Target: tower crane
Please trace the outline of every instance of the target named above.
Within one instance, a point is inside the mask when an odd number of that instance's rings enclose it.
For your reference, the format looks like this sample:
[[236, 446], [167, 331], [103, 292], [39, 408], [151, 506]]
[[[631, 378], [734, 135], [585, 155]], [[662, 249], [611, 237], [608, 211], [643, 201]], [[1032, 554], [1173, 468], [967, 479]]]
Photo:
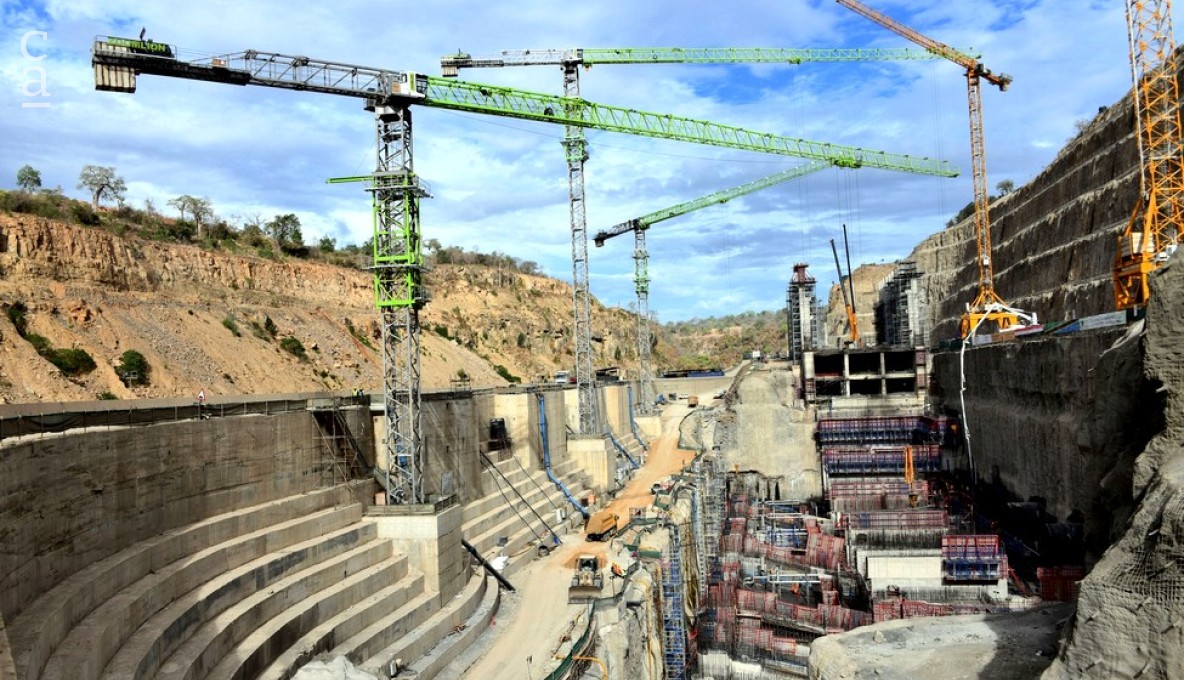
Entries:
[[843, 274], [834, 240], [830, 240], [838, 277], [838, 283], [842, 297], [847, 318], [849, 336], [848, 345], [857, 345], [859, 338], [858, 322], [855, 307], [855, 296], [853, 284], [853, 274], [850, 263], [849, 246], [847, 239], [847, 231], [844, 223], [843, 232], [848, 271], [847, 276], [847, 283], [849, 290], [843, 286]]
[[[798, 64], [805, 62], [905, 59], [934, 59], [938, 56], [924, 50], [892, 49], [870, 50], [850, 49], [715, 48], [575, 48], [577, 49], [505, 50], [495, 57], [475, 58], [463, 52], [441, 58], [442, 74], [446, 77], [457, 77], [461, 68], [556, 65], [561, 67], [563, 74], [563, 95], [569, 98], [579, 98], [579, 65], [588, 68], [596, 64], [666, 64], [775, 63]], [[584, 164], [588, 158], [585, 138], [581, 127], [568, 124], [563, 141], [568, 169], [573, 272], [574, 310], [573, 330], [580, 433], [599, 434], [602, 430], [595, 393], [595, 376], [593, 367], [584, 175]]]
[[1018, 325], [1021, 320], [1029, 324], [1036, 324], [1036, 315], [1008, 305], [995, 290], [989, 212], [989, 198], [987, 178], [980, 81], [985, 80], [1005, 92], [1012, 79], [1009, 75], [992, 73], [976, 57], [932, 39], [855, 0], [835, 0], [839, 4], [942, 57], [964, 68], [968, 87], [972, 171], [974, 191], [974, 207], [975, 235], [978, 276], [978, 292], [961, 318], [960, 331], [963, 338], [971, 334], [984, 322], [992, 322], [1002, 330]]
[[601, 105], [583, 100], [432, 77], [410, 71], [399, 71], [251, 50], [185, 61], [172, 46], [150, 41], [100, 36], [92, 47], [96, 90], [135, 93], [138, 75], [154, 75], [241, 86], [251, 85], [359, 98], [376, 119], [377, 164], [366, 189], [371, 193], [374, 215], [374, 297], [382, 319], [387, 476], [384, 483], [390, 503], [420, 503], [427, 499], [422, 470], [425, 459], [420, 388], [419, 310], [428, 301], [423, 286], [419, 202], [427, 195], [413, 166], [412, 106], [423, 106], [485, 114], [813, 159], [848, 162], [951, 177], [957, 174], [944, 162], [770, 135], [698, 120]]
[[1118, 310], [1146, 305], [1150, 295], [1148, 276], [1165, 263], [1177, 247], [1184, 229], [1184, 175], [1181, 120], [1174, 54], [1175, 50], [1170, 0], [1127, 0], [1126, 15], [1133, 85], [1133, 100], [1140, 167], [1140, 192], [1129, 222], [1119, 239], [1113, 271], [1115, 302]]
[[631, 231], [635, 238], [634, 258], [635, 262], [634, 280], [638, 309], [637, 343], [638, 343], [640, 403], [638, 407], [643, 416], [652, 414], [656, 395], [653, 384], [652, 353], [649, 321], [648, 298], [650, 278], [648, 272], [648, 253], [646, 245], [646, 232], [653, 224], [710, 206], [725, 203], [732, 199], [808, 175], [834, 166], [845, 167], [859, 167], [821, 161], [814, 161], [784, 171], [728, 189], [716, 192], [629, 220], [597, 233], [593, 239], [596, 247], [602, 247], [607, 240]]

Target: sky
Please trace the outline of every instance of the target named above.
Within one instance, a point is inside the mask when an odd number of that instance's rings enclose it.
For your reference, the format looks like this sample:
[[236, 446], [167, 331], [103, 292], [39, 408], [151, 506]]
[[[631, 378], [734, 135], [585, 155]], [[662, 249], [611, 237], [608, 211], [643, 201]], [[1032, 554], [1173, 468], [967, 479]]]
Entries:
[[[127, 181], [127, 203], [141, 208], [148, 199], [168, 214], [167, 200], [182, 194], [207, 197], [217, 215], [234, 223], [292, 212], [301, 219], [306, 243], [329, 235], [340, 245], [361, 242], [371, 235], [369, 199], [359, 184], [327, 185], [326, 178], [367, 174], [375, 167], [374, 121], [356, 98], [142, 76], [134, 95], [94, 91], [89, 52], [95, 36], [147, 37], [176, 46], [185, 60], [252, 49], [438, 76], [440, 57], [460, 50], [481, 58], [507, 49], [642, 47], [904, 48], [912, 43], [830, 0], [730, 3], [658, 0], [573, 3], [548, 0], [294, 3], [277, 1], [173, 3], [128, 0], [0, 0], [0, 188], [14, 188], [18, 169], [27, 163], [40, 171], [44, 185], [83, 198], [76, 181], [83, 164], [111, 166]], [[853, 264], [897, 261], [973, 199], [965, 72], [953, 62], [937, 60], [773, 65], [600, 65], [581, 73], [581, 95], [592, 102], [688, 117], [801, 139], [945, 160], [961, 171], [954, 179], [869, 168], [825, 171], [653, 225], [648, 233], [651, 309], [661, 322], [781, 308], [794, 262], [806, 262], [823, 291], [836, 277], [829, 241], [848, 225]], [[1006, 179], [1021, 187], [1046, 167], [1082, 123], [1129, 92], [1131, 79], [1123, 3], [1094, 0], [1012, 0], [973, 3], [930, 0], [866, 0], [875, 9], [933, 39], [981, 54], [986, 67], [1015, 78], [1006, 93], [983, 83], [988, 186]], [[417, 106], [414, 115], [415, 169], [432, 191], [421, 207], [421, 236], [449, 245], [536, 261], [551, 277], [572, 280], [567, 175], [560, 126]], [[800, 165], [800, 159], [588, 130], [589, 158], [585, 170], [588, 236], [622, 221]], [[589, 249], [591, 292], [605, 305], [627, 307], [634, 299], [632, 239], [626, 235]], [[464, 70], [461, 78], [560, 95], [563, 81], [557, 66]]]

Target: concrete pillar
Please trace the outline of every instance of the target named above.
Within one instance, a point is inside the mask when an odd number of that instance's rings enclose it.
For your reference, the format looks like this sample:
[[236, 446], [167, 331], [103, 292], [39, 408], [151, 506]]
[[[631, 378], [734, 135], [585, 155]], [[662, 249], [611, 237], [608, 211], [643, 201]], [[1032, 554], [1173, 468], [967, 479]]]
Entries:
[[615, 450], [611, 450], [611, 445], [606, 436], [578, 436], [574, 435], [568, 438], [567, 449], [582, 471], [588, 474], [592, 485], [598, 494], [602, 494], [612, 487], [615, 480], [616, 466], [616, 459]]
[[377, 523], [379, 537], [391, 540], [396, 550], [408, 554], [410, 565], [424, 574], [425, 589], [438, 593], [441, 606], [462, 590], [469, 573], [467, 567], [469, 563], [468, 554], [461, 544], [463, 512], [461, 506], [454, 505], [435, 512], [432, 505], [374, 507], [366, 515]]
[[851, 390], [850, 356], [849, 352], [843, 352], [843, 374], [842, 378], [843, 392], [843, 396], [851, 396]]
[[656, 438], [661, 435], [660, 415], [652, 415], [650, 416], [634, 416], [634, 421], [640, 434], [642, 434], [647, 440]]

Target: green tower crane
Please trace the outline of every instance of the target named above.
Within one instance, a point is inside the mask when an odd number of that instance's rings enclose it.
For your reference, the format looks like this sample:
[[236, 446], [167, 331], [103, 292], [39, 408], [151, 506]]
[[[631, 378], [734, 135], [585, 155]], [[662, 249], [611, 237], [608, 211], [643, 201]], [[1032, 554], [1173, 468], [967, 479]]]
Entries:
[[251, 50], [185, 61], [171, 45], [149, 41], [112, 37], [96, 39], [92, 51], [96, 90], [135, 93], [139, 75], [154, 75], [242, 86], [251, 85], [359, 98], [376, 119], [377, 166], [367, 185], [374, 208], [374, 282], [376, 305], [381, 312], [386, 426], [385, 454], [388, 464], [384, 485], [391, 503], [421, 503], [427, 499], [422, 472], [424, 460], [420, 379], [419, 309], [425, 304], [419, 206], [426, 193], [413, 167], [412, 106], [424, 106], [495, 115], [799, 157], [851, 163], [942, 176], [956, 176], [947, 162], [783, 137], [674, 116], [649, 113], [508, 88], [447, 80], [414, 73]]
[[[885, 49], [803, 48], [744, 48], [710, 47], [702, 48], [643, 47], [639, 48], [594, 48], [505, 50], [496, 56], [477, 58], [463, 52], [441, 58], [442, 75], [455, 78], [462, 68], [494, 68], [516, 66], [560, 66], [563, 73], [563, 92], [565, 97], [579, 98], [579, 65], [587, 68], [599, 64], [733, 64], [742, 63], [797, 64], [808, 62], [845, 62], [875, 60], [929, 60], [942, 58], [929, 50], [901, 48]], [[563, 142], [568, 168], [574, 299], [573, 331], [579, 411], [580, 433], [598, 434], [602, 431], [595, 395], [595, 376], [593, 365], [584, 181], [584, 164], [588, 158], [584, 134], [579, 126], [567, 125]]]
[[593, 238], [596, 247], [602, 247], [607, 240], [631, 231], [635, 238], [634, 258], [635, 262], [634, 282], [637, 299], [638, 322], [637, 335], [640, 377], [639, 382], [640, 398], [637, 407], [642, 416], [653, 414], [655, 397], [648, 299], [650, 277], [648, 273], [648, 253], [646, 245], [646, 231], [654, 224], [704, 208], [725, 203], [733, 199], [823, 170], [833, 166], [854, 168], [859, 166], [821, 161], [813, 161], [796, 167], [728, 189], [719, 191], [623, 222], [596, 234]]

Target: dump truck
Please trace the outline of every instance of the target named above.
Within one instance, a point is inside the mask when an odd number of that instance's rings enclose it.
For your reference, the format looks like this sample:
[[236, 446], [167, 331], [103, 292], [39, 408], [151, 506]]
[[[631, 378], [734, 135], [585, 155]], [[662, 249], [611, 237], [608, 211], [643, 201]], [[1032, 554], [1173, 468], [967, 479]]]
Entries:
[[696, 395], [690, 395], [687, 400], [688, 407], [694, 408], [699, 405], [699, 397]]
[[591, 517], [586, 524], [586, 536], [588, 541], [608, 541], [616, 535], [619, 517], [616, 513], [606, 510], [602, 510]]
[[601, 570], [600, 558], [591, 554], [582, 554], [577, 557], [575, 569], [569, 589], [569, 603], [585, 602], [600, 597], [603, 584], [603, 577]]

